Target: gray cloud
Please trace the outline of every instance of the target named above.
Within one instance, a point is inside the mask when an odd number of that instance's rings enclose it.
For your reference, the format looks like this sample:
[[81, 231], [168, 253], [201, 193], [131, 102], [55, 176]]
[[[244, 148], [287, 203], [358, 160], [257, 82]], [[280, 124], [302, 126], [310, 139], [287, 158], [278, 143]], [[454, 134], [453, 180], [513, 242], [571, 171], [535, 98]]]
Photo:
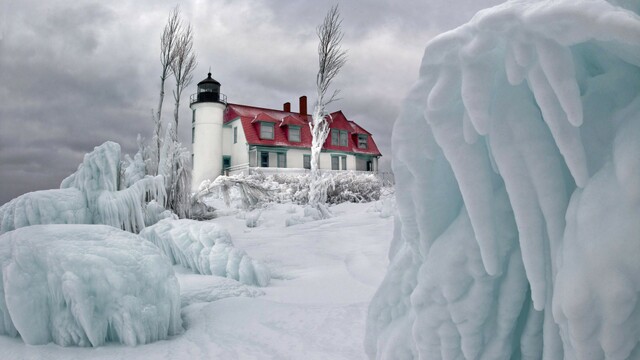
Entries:
[[[61, 180], [75, 170], [87, 151], [107, 140], [119, 141], [124, 152], [135, 153], [137, 133], [150, 137], [151, 127], [150, 112], [157, 102], [159, 79], [159, 35], [174, 1], [119, 1], [24, 0], [0, 3], [0, 205], [24, 192], [58, 187]], [[205, 77], [209, 66], [230, 102], [277, 108], [289, 100], [297, 110], [297, 98], [305, 93], [313, 104], [316, 63], [316, 27], [331, 4], [323, 2], [280, 0], [248, 1], [211, 0], [181, 3], [184, 18], [193, 23], [199, 64], [189, 93], [195, 92], [195, 83]], [[501, 2], [497, 0], [413, 0], [400, 3], [385, 0], [344, 2], [340, 4], [344, 21], [344, 46], [349, 52], [349, 60], [335, 83], [342, 90], [340, 99], [331, 110], [339, 109], [372, 133], [383, 153], [387, 167], [390, 156], [390, 134], [401, 100], [416, 77], [424, 46], [434, 35], [463, 23], [477, 10]], [[182, 100], [180, 136], [184, 143], [190, 143], [188, 96]], [[163, 111], [165, 121], [169, 120], [173, 110], [170, 81]]]

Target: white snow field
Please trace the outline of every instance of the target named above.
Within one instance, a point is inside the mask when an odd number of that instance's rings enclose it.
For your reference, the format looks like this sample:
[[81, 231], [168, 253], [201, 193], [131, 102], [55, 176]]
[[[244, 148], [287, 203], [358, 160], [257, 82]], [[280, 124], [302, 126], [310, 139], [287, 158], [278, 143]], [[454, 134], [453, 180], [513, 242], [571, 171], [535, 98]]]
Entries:
[[[9, 232], [0, 236], [0, 271], [2, 275], [0, 286], [0, 334], [21, 337], [15, 340], [32, 345], [39, 345], [53, 342], [60, 345], [98, 346], [111, 342], [133, 345], [153, 342], [181, 332], [180, 303], [180, 289], [171, 264], [153, 244], [134, 234], [105, 225], [34, 225]], [[20, 359], [25, 357], [13, 357], [2, 351], [0, 358]]]
[[469, 23], [435, 38], [426, 47], [417, 83], [409, 94], [393, 132], [393, 159], [399, 216], [391, 249], [389, 270], [369, 309], [365, 351], [374, 359], [640, 359], [640, 39], [640, 1], [517, 0], [478, 13]]
[[[120, 145], [113, 142], [105, 142], [86, 155], [75, 173], [63, 180], [60, 189], [31, 192], [18, 197], [0, 207], [0, 234], [21, 227], [39, 224], [105, 224], [131, 231], [137, 232], [153, 221], [172, 216], [160, 206], [145, 207], [148, 200], [155, 200], [159, 203], [164, 203], [165, 193], [163, 176], [150, 177], [141, 175], [136, 163], [132, 161], [123, 169], [124, 177], [120, 177]], [[125, 189], [118, 189], [119, 181], [130, 186]]]
[[179, 282], [184, 332], [161, 341], [133, 347], [110, 343], [97, 348], [61, 347], [52, 343], [39, 346], [28, 346], [19, 338], [0, 336], [0, 359], [45, 359], [49, 360], [116, 359], [366, 359], [363, 347], [367, 307], [384, 274], [388, 262], [387, 255], [393, 229], [393, 218], [388, 216], [387, 203], [343, 204], [331, 207], [334, 218], [287, 227], [284, 222], [289, 216], [303, 216], [303, 207], [289, 204], [274, 204], [261, 211], [256, 227], [248, 228], [245, 222], [246, 214], [224, 209], [224, 205], [218, 204], [221, 216], [210, 222], [223, 229], [228, 230], [235, 246], [270, 269], [273, 278], [267, 287], [248, 286], [232, 279], [195, 273], [176, 264], [174, 269]]
[[242, 250], [235, 248], [228, 231], [211, 222], [204, 222], [185, 219], [180, 220], [166, 219], [142, 230], [140, 236], [150, 241], [160, 248], [163, 253], [169, 257], [173, 264], [179, 264], [199, 274], [212, 275], [227, 277], [248, 285], [267, 286], [271, 277], [268, 269], [259, 261], [252, 259]]

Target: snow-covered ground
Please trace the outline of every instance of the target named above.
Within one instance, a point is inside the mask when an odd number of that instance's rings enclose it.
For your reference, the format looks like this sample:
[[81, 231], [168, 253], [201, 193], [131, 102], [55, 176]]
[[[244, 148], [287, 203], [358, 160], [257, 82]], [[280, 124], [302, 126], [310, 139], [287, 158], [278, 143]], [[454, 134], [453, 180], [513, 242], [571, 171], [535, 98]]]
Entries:
[[252, 258], [262, 261], [272, 271], [272, 280], [268, 287], [261, 288], [244, 285], [234, 280], [206, 275], [197, 275], [179, 266], [175, 267], [181, 287], [182, 314], [185, 332], [168, 340], [135, 347], [112, 344], [97, 348], [62, 347], [52, 344], [40, 346], [28, 346], [19, 338], [0, 336], [0, 359], [278, 359], [366, 359], [363, 349], [365, 322], [368, 305], [384, 274], [388, 263], [387, 256], [393, 225], [393, 217], [380, 218], [379, 203], [356, 204], [346, 203], [331, 208], [336, 217], [289, 227], [285, 227], [285, 219], [294, 215], [302, 216], [303, 208], [288, 204], [273, 204], [260, 213], [258, 227], [248, 228], [242, 214], [238, 215], [230, 211], [213, 221], [229, 231], [236, 247], [246, 251]]

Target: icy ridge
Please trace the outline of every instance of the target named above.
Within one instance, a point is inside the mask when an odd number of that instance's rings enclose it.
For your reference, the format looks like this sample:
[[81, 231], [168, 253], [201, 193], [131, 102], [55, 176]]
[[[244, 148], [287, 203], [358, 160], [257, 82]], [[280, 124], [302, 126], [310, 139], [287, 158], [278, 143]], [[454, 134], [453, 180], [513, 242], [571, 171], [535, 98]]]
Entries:
[[179, 220], [172, 220], [166, 219], [144, 229], [139, 235], [158, 246], [165, 255], [175, 264], [179, 264], [200, 274], [221, 276], [237, 280], [244, 284], [264, 287], [268, 285], [271, 277], [269, 269], [259, 261], [251, 258], [242, 250], [235, 248], [232, 242], [230, 234], [224, 229], [213, 223], [183, 219]]
[[181, 332], [180, 303], [179, 286], [171, 265], [154, 245], [134, 234], [104, 225], [36, 225], [18, 229], [0, 236], [0, 271], [2, 275], [0, 288], [0, 334], [15, 336], [19, 334], [25, 343], [32, 345], [46, 344], [51, 341], [63, 346], [99, 346], [107, 342], [117, 342], [132, 346], [160, 340]]
[[640, 357], [640, 284], [636, 262], [640, 255], [637, 221], [640, 211], [640, 167], [638, 158], [640, 138], [640, 19], [637, 2], [519, 0], [479, 12], [469, 23], [435, 38], [427, 45], [418, 81], [407, 98], [393, 131], [393, 167], [396, 179], [398, 215], [389, 271], [370, 307], [365, 349], [371, 358], [487, 359], [530, 358], [560, 359], [589, 358], [627, 359]]
[[[164, 213], [155, 208], [153, 214], [149, 215], [146, 208], [149, 200], [155, 200], [156, 204], [164, 204], [166, 196], [163, 177], [141, 176], [134, 168], [140, 168], [139, 162], [132, 161], [125, 171], [128, 176], [121, 180], [120, 167], [120, 145], [113, 142], [105, 142], [86, 155], [75, 173], [63, 180], [60, 189], [31, 192], [14, 199], [0, 207], [0, 234], [25, 226], [40, 224], [106, 224], [136, 233], [149, 224], [149, 220], [170, 217], [171, 213]], [[129, 186], [119, 191], [120, 181], [127, 182]]]

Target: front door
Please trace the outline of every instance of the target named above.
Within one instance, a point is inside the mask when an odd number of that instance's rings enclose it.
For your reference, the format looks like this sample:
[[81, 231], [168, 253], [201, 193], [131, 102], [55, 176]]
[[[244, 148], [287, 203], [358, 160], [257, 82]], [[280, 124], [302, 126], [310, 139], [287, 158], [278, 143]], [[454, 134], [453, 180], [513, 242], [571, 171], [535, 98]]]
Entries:
[[261, 162], [260, 160], [261, 167], [269, 167], [269, 153], [267, 152], [260, 152], [260, 156]]

